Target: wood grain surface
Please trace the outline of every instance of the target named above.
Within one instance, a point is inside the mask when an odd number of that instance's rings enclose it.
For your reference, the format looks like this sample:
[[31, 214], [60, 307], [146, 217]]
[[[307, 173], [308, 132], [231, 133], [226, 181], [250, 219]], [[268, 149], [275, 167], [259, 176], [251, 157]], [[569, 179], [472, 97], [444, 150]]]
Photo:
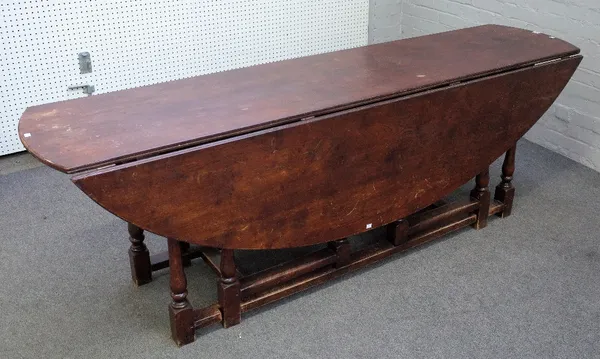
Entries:
[[73, 178], [74, 183], [103, 207], [127, 221], [163, 236], [214, 247], [260, 249], [304, 246], [340, 239], [395, 221], [430, 205], [478, 174], [516, 142], [547, 110], [568, 82], [581, 60], [580, 55], [466, 82], [308, 120], [297, 122], [138, 161], [78, 175]]
[[486, 74], [495, 73], [554, 58], [577, 53], [579, 49], [564, 41], [525, 30], [495, 25], [477, 27], [272, 63], [78, 99], [32, 107], [24, 111], [19, 124], [20, 139], [28, 150], [44, 163], [59, 170], [70, 173], [117, 163], [122, 163], [253, 131], [357, 106]]

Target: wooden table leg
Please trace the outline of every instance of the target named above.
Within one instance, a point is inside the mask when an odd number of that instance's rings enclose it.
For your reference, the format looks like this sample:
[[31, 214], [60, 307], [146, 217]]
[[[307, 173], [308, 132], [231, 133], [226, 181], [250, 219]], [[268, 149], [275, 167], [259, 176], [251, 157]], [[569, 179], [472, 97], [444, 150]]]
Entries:
[[193, 342], [195, 337], [194, 311], [187, 298], [187, 281], [183, 265], [183, 261], [180, 244], [177, 240], [169, 238], [168, 243], [170, 274], [170, 287], [172, 300], [169, 309], [172, 338], [179, 346]]
[[512, 210], [513, 201], [515, 193], [515, 189], [512, 183], [513, 176], [515, 168], [515, 164], [516, 144], [506, 152], [502, 168], [501, 183], [496, 186], [494, 198], [504, 204], [503, 210], [497, 214], [499, 216], [503, 218], [509, 216]]
[[392, 223], [387, 226], [387, 237], [390, 242], [395, 246], [400, 245], [408, 241], [408, 235], [409, 225], [408, 221], [404, 219], [401, 219]]
[[135, 285], [142, 285], [152, 281], [152, 272], [150, 256], [147, 246], [143, 243], [145, 237], [141, 228], [133, 224], [129, 223], [128, 224], [129, 239], [131, 243], [128, 253], [129, 251], [130, 264], [132, 279]]
[[223, 325], [226, 328], [240, 323], [241, 319], [241, 308], [240, 285], [239, 278], [238, 280], [234, 256], [234, 251], [230, 249], [222, 249], [220, 265], [221, 277], [218, 283], [218, 299], [222, 311]]
[[476, 229], [481, 229], [487, 227], [487, 221], [489, 213], [490, 201], [490, 194], [488, 186], [489, 184], [489, 168], [487, 168], [476, 176], [476, 181], [475, 187], [470, 194], [471, 198], [476, 199], [479, 203], [479, 208], [477, 212], [477, 222], [472, 226]]
[[329, 247], [334, 250], [336, 256], [336, 260], [335, 267], [337, 268], [342, 267], [350, 263], [351, 259], [351, 247], [348, 239], [344, 239], [335, 241], [327, 243]]
[[180, 241], [179, 243], [180, 245], [183, 258], [183, 263], [184, 267], [188, 267], [191, 266], [191, 259], [188, 255], [189, 252], [191, 247], [190, 244], [191, 243]]

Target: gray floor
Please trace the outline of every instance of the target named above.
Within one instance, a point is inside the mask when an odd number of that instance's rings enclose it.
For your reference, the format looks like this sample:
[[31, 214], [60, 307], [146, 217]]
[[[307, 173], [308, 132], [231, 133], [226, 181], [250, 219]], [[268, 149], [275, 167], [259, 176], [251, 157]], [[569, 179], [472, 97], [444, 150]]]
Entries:
[[[166, 271], [158, 272], [155, 282], [137, 289], [130, 284], [124, 223], [101, 209], [70, 183], [68, 176], [38, 165], [27, 156], [10, 156], [0, 160], [0, 358], [348, 358], [600, 358], [600, 174], [528, 142], [520, 143], [516, 176], [517, 195], [513, 217], [492, 220], [485, 230], [463, 230], [431, 245], [410, 252], [245, 316], [241, 325], [226, 330], [218, 327], [199, 331], [196, 343], [178, 349], [169, 338], [167, 304], [169, 300]], [[201, 262], [189, 269], [190, 297], [197, 306], [212, 300], [215, 280]], [[165, 240], [154, 237], [147, 239], [152, 251], [164, 248]], [[496, 163], [491, 174], [495, 185], [500, 172]]]

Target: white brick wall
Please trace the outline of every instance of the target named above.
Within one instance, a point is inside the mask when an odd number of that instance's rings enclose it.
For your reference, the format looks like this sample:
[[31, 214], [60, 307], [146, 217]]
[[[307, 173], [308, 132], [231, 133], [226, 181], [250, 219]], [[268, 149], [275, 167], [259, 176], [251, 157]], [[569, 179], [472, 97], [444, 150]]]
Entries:
[[[380, 14], [377, 18], [372, 17], [370, 28], [378, 28], [378, 23], [386, 13], [393, 13], [393, 22], [396, 23], [399, 12], [401, 37], [404, 38], [488, 23], [503, 24], [543, 32], [566, 40], [581, 48], [585, 58], [571, 81], [554, 105], [534, 127], [527, 133], [526, 138], [562, 154], [600, 172], [600, 0], [410, 0], [394, 1], [372, 0], [370, 6], [385, 10], [372, 9], [372, 12]], [[388, 41], [393, 39], [393, 33], [387, 33], [383, 38]], [[398, 11], [391, 11], [393, 6], [399, 7]]]
[[402, 0], [370, 0], [369, 13], [369, 43], [377, 43], [391, 41], [399, 39], [401, 36], [401, 24], [400, 24], [402, 16], [401, 11], [401, 6]]

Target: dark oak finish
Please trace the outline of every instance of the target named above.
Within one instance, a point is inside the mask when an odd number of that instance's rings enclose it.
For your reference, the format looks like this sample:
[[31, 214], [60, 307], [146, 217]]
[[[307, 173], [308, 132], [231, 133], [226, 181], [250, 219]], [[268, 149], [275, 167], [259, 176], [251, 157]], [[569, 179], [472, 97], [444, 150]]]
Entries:
[[347, 237], [403, 218], [433, 203], [467, 181], [505, 152], [541, 117], [562, 90], [582, 59], [578, 56], [397, 99], [208, 144], [156, 157], [75, 176], [73, 182], [99, 204], [121, 218], [160, 235], [198, 244], [222, 248], [262, 249], [304, 246]]
[[496, 25], [486, 25], [477, 27], [272, 63], [105, 94], [27, 108], [19, 124], [20, 139], [29, 151], [49, 166], [69, 173], [142, 158], [261, 129], [315, 115], [321, 115], [372, 102], [463, 80], [522, 67], [533, 63], [577, 53], [579, 49], [564, 41], [530, 31]]
[[241, 317], [241, 309], [240, 305], [241, 301], [240, 288], [240, 283], [237, 277], [237, 273], [234, 256], [234, 251], [230, 249], [223, 249], [221, 252], [221, 258], [220, 267], [221, 277], [218, 286], [218, 292], [219, 304], [222, 311], [223, 321], [223, 326], [226, 328], [240, 323]]
[[128, 223], [128, 231], [131, 244], [129, 251], [130, 264], [132, 279], [135, 285], [142, 285], [152, 281], [152, 272], [150, 256], [148, 249], [144, 242], [145, 237], [141, 228], [130, 223]]
[[[184, 267], [191, 265], [191, 260], [201, 257], [205, 255], [206, 248], [195, 246], [185, 251], [182, 250], [182, 254]], [[160, 270], [169, 267], [168, 258], [168, 252], [162, 252], [150, 256], [151, 266], [152, 271]], [[184, 242], [180, 243], [188, 244]]]
[[406, 230], [408, 235], [413, 235], [421, 233], [440, 226], [440, 223], [456, 220], [457, 218], [473, 212], [477, 211], [481, 208], [487, 208], [484, 204], [480, 205], [481, 202], [476, 198], [475, 199], [471, 199], [457, 200], [450, 203], [445, 203], [435, 207], [427, 211], [417, 213], [408, 217], [407, 221], [410, 225]]
[[504, 209], [504, 204], [494, 199], [490, 205], [490, 208], [489, 215], [497, 215], [503, 211]]
[[410, 225], [408, 221], [404, 219], [399, 220], [392, 223], [387, 226], [387, 233], [388, 239], [393, 245], [397, 246], [402, 244], [408, 241], [408, 233]]
[[[243, 276], [236, 270], [234, 250], [217, 251], [206, 247], [190, 247], [185, 243], [169, 239], [169, 258], [171, 270], [171, 290], [173, 300], [169, 308], [171, 320], [172, 336], [178, 345], [183, 345], [194, 340], [196, 329], [221, 322], [226, 328], [240, 322], [242, 313], [262, 306], [337, 277], [349, 271], [358, 269], [396, 253], [430, 241], [448, 233], [477, 223], [477, 215], [472, 213], [482, 208], [482, 203], [476, 198], [448, 202], [438, 201], [424, 210], [386, 226], [388, 234], [377, 242], [353, 253], [347, 239], [329, 242], [329, 247], [247, 276]], [[220, 276], [218, 287], [218, 303], [204, 308], [193, 309], [187, 299], [187, 282], [184, 271], [184, 255], [190, 258], [203, 257]], [[504, 205], [496, 200], [489, 208], [489, 214], [502, 212]]]
[[[423, 244], [462, 228], [476, 224], [478, 215], [471, 213], [482, 208], [482, 203], [474, 198], [447, 203], [439, 201], [427, 210], [421, 211], [410, 216], [405, 220], [397, 221], [387, 226], [388, 231], [392, 228], [401, 228], [402, 240], [397, 244], [390, 240], [390, 232], [378, 241], [353, 253], [347, 240], [334, 241], [326, 248], [247, 276], [239, 277], [240, 286], [239, 299], [235, 298], [235, 321], [239, 322], [239, 314], [268, 304], [340, 276], [350, 271], [359, 269], [395, 254]], [[205, 308], [197, 309], [193, 312], [195, 329], [221, 322], [228, 327], [224, 314], [224, 306], [229, 304], [224, 302], [222, 291], [219, 293], [219, 303]], [[224, 280], [236, 272], [233, 260], [233, 250], [224, 250], [222, 258], [220, 271], [223, 275], [221, 282], [231, 282], [237, 279]], [[504, 204], [494, 201], [493, 205], [489, 206], [489, 215], [503, 211]], [[205, 255], [212, 258], [214, 254]], [[205, 249], [210, 253], [211, 249]], [[345, 258], [341, 262], [340, 257]], [[184, 320], [190, 320], [187, 316]]]
[[169, 307], [169, 311], [171, 327], [172, 339], [179, 345], [183, 345], [192, 342], [195, 338], [194, 315], [194, 311], [191, 305], [187, 299], [187, 280], [184, 270], [180, 244], [177, 240], [169, 238], [168, 243], [170, 274], [170, 285], [172, 301]]
[[297, 293], [340, 276], [350, 271], [359, 269], [388, 257], [396, 253], [404, 251], [431, 241], [449, 233], [473, 224], [476, 222], [476, 214], [468, 214], [455, 221], [446, 222], [442, 225], [416, 235], [410, 236], [409, 240], [398, 246], [394, 246], [387, 238], [383, 239], [368, 247], [351, 254], [352, 259], [346, 266], [338, 267], [333, 266], [329, 267], [323, 267], [291, 281], [279, 283], [260, 294], [246, 299], [242, 303], [242, 311], [246, 312], [250, 310], [255, 309]]
[[[131, 275], [136, 285], [152, 281], [152, 271], [169, 266], [171, 298], [169, 309], [172, 338], [179, 346], [192, 342], [197, 328], [219, 323], [226, 327], [240, 323], [241, 314], [465, 227], [485, 228], [490, 215], [510, 216], [514, 197], [515, 142], [541, 117], [564, 88], [582, 59], [577, 48], [554, 37], [502, 26], [488, 25], [247, 68], [113, 93], [29, 108], [22, 116], [19, 129], [22, 142], [41, 161], [64, 172], [77, 173], [71, 180], [94, 201], [129, 223]], [[242, 275], [237, 269], [233, 250], [295, 247], [328, 243], [317, 251], [250, 275]], [[184, 268], [199, 256], [218, 274], [217, 303], [195, 310], [189, 302]], [[168, 238], [168, 254], [150, 255], [144, 241], [144, 229]], [[386, 228], [383, 238], [354, 250], [347, 238], [377, 227]], [[505, 152], [501, 181], [491, 200], [489, 188], [489, 165]], [[475, 187], [467, 198], [449, 203], [439, 200], [475, 176]]]
[[337, 263], [337, 255], [329, 249], [316, 252], [310, 254], [265, 270], [245, 277], [241, 278], [241, 293], [243, 299], [247, 299], [274, 286], [287, 282], [296, 278], [310, 273], [320, 268], [326, 267]]
[[516, 145], [509, 149], [506, 153], [502, 168], [502, 181], [496, 188], [494, 198], [504, 204], [503, 210], [497, 214], [499, 216], [503, 218], [508, 216], [511, 214], [513, 202], [515, 194], [515, 189], [512, 183], [513, 176], [515, 168], [515, 161]]
[[182, 262], [184, 267], [187, 267], [191, 265], [191, 259], [189, 254], [191, 246], [190, 243], [186, 242], [180, 242], [181, 251], [182, 255]]
[[349, 241], [346, 239], [340, 239], [342, 240], [337, 240], [329, 243], [329, 247], [334, 251], [335, 257], [335, 267], [342, 267], [346, 265], [350, 262], [351, 258], [351, 247]]
[[489, 173], [489, 168], [486, 168], [485, 170], [476, 176], [475, 184], [475, 188], [471, 192], [471, 197], [479, 201], [480, 205], [477, 214], [477, 221], [473, 228], [480, 229], [487, 227], [488, 212], [490, 201], [489, 182], [490, 178]]
[[194, 328], [200, 328], [208, 326], [214, 324], [222, 322], [222, 314], [218, 303], [213, 305], [205, 308], [197, 309], [194, 312], [194, 317], [195, 319], [194, 324]]

